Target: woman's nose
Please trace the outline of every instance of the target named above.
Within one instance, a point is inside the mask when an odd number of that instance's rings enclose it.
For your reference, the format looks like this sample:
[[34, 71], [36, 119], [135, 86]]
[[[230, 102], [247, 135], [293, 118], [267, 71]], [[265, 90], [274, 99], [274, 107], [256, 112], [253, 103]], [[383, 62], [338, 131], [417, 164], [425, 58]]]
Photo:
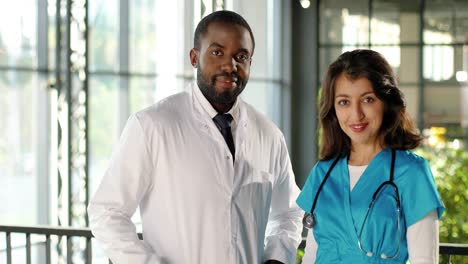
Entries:
[[356, 103], [352, 109], [353, 111], [353, 117], [354, 117], [358, 120], [360, 120], [365, 116], [362, 105], [359, 103], [357, 103], [357, 105]]

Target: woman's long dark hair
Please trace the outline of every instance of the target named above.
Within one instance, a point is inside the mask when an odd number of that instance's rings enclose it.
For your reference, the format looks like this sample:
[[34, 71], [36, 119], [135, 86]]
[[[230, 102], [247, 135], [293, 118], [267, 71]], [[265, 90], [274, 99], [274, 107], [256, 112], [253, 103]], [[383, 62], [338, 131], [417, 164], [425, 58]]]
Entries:
[[361, 78], [367, 78], [372, 84], [373, 90], [375, 94], [384, 104], [384, 111], [382, 123], [379, 133], [380, 140], [385, 147], [400, 149], [415, 149], [421, 142], [422, 138], [418, 132], [413, 121], [406, 110], [403, 94], [398, 87], [395, 75], [391, 67], [385, 59], [376, 51], [362, 49], [358, 49], [353, 51], [345, 52], [334, 62], [329, 67], [322, 84], [322, 92], [320, 100], [320, 108], [319, 112], [320, 124], [322, 131], [320, 153], [320, 160], [327, 160], [337, 156], [344, 156], [349, 155], [351, 148], [351, 140], [342, 130], [337, 119], [334, 105], [335, 99], [335, 83], [337, 78], [342, 74], [353, 80]]

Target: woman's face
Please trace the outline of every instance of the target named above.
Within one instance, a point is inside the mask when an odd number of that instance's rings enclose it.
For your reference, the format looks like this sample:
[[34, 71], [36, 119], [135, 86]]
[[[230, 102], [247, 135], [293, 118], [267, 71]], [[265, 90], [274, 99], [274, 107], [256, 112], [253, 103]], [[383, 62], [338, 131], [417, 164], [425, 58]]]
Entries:
[[344, 132], [351, 140], [351, 144], [355, 147], [360, 145], [365, 146], [377, 146], [380, 144], [379, 139], [379, 133], [383, 118], [384, 110], [384, 102], [375, 95], [371, 82], [365, 77], [359, 78], [355, 80], [349, 79], [347, 75], [342, 74], [335, 80], [335, 88], [334, 105], [337, 117], [341, 128]]

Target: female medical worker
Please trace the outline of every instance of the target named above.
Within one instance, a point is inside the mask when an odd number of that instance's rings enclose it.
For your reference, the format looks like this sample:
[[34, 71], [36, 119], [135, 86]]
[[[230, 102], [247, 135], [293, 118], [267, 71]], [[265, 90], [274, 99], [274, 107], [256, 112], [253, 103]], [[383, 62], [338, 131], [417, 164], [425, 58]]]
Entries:
[[412, 264], [431, 263], [438, 263], [438, 220], [443, 212], [444, 207], [434, 183], [434, 179], [427, 161], [410, 151], [420, 145], [421, 139], [407, 112], [401, 91], [399, 90], [395, 76], [388, 62], [377, 52], [370, 50], [355, 50], [343, 54], [329, 67], [323, 83], [322, 94], [320, 102], [320, 119], [322, 131], [320, 153], [322, 158], [313, 168], [297, 200], [298, 205], [305, 211], [304, 226], [312, 229], [308, 233], [303, 263], [376, 263], [403, 264], [409, 259]]

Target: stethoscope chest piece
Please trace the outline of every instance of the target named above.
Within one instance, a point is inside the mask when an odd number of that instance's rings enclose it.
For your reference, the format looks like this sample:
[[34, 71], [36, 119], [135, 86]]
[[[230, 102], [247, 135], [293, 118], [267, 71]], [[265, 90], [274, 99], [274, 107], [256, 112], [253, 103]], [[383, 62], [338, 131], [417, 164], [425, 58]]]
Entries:
[[314, 215], [312, 214], [307, 213], [304, 215], [303, 222], [303, 226], [308, 229], [309, 229], [313, 228], [316, 224], [316, 220]]

